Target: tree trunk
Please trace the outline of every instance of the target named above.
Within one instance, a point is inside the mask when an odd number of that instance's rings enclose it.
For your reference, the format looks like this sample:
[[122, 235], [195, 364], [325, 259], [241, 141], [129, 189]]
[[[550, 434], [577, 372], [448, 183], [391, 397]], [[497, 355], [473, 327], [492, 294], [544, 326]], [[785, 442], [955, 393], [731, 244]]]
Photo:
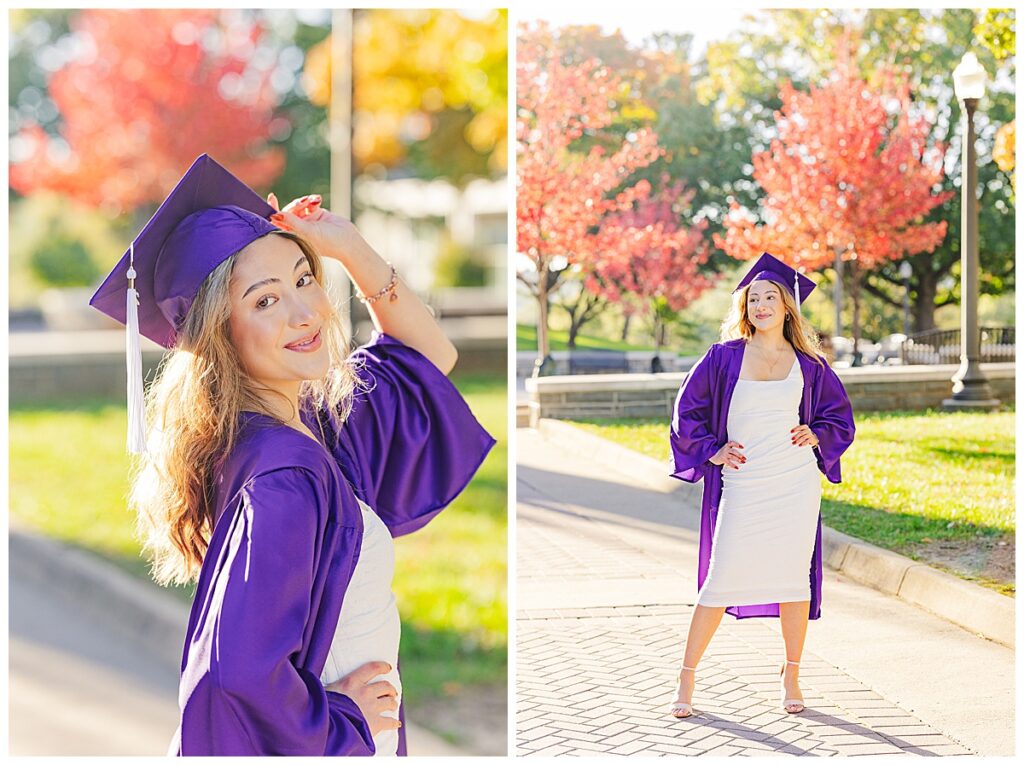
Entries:
[[569, 350], [575, 350], [577, 336], [582, 323], [578, 321], [575, 311], [570, 312], [570, 324], [568, 332], [568, 337], [567, 346]]
[[853, 365], [860, 366], [859, 344], [861, 328], [860, 323], [861, 294], [860, 285], [862, 273], [855, 260], [845, 264], [849, 277], [849, 289], [852, 306], [852, 333], [854, 357]]
[[660, 373], [665, 371], [663, 362], [660, 357], [661, 351], [666, 341], [668, 322], [663, 312], [664, 306], [656, 299], [652, 304], [653, 332], [655, 344], [655, 350], [651, 362], [651, 367], [650, 371], [653, 373]]
[[632, 317], [632, 314], [624, 314], [623, 324], [621, 334], [621, 341], [625, 343], [628, 339], [628, 334]]
[[559, 302], [555, 304], [567, 313], [570, 323], [568, 333], [568, 349], [573, 350], [576, 346], [576, 342], [584, 325], [595, 318], [602, 303], [601, 298], [581, 287], [581, 291], [573, 303]]
[[842, 313], [843, 295], [844, 265], [841, 255], [841, 251], [837, 249], [835, 253], [834, 267], [835, 273], [835, 278], [833, 298], [834, 306], [834, 325], [833, 336], [842, 336]]
[[918, 271], [918, 281], [916, 298], [913, 306], [914, 332], [921, 332], [935, 328], [935, 299], [938, 287], [938, 275], [925, 268]]
[[546, 267], [542, 267], [538, 273], [537, 294], [539, 311], [538, 316], [537, 334], [538, 356], [533, 375], [538, 377], [541, 363], [549, 356], [548, 320], [549, 312], [548, 275]]

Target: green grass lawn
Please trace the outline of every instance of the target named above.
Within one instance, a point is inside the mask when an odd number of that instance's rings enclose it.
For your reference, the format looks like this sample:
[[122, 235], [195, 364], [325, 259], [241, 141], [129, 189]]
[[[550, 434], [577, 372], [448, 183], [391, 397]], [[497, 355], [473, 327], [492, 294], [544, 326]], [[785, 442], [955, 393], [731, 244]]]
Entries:
[[[1013, 410], [990, 413], [946, 413], [930, 410], [922, 412], [879, 412], [856, 416], [857, 438], [842, 460], [842, 484], [823, 483], [822, 519], [826, 525], [879, 546], [913, 557], [928, 557], [924, 545], [958, 542], [965, 546], [1000, 538], [1012, 542], [1015, 531], [1014, 500], [1015, 455]], [[665, 420], [638, 419], [634, 420], [593, 420], [576, 422], [578, 426], [667, 463], [669, 423]], [[1011, 595], [1015, 591], [1013, 582], [988, 581], [960, 570], [957, 574]]]
[[507, 662], [507, 381], [494, 377], [455, 377], [455, 381], [483, 426], [498, 441], [471, 483], [455, 502], [420, 532], [396, 539], [395, 593], [403, 615], [402, 684], [408, 683], [411, 704], [439, 688], [442, 695], [457, 693], [463, 685], [479, 683], [505, 683]]
[[[615, 339], [609, 339], [582, 334], [576, 337], [576, 347], [581, 350], [590, 349], [650, 351], [654, 349], [654, 344], [644, 345], [634, 345]], [[537, 350], [537, 335], [536, 326], [530, 325], [517, 324], [516, 348], [520, 351]], [[551, 351], [568, 349], [568, 330], [551, 329], [549, 333], [549, 343]], [[672, 352], [666, 348], [665, 353]]]
[[[498, 441], [471, 484], [455, 502], [420, 532], [396, 540], [395, 593], [403, 618], [402, 667], [406, 697], [412, 705], [480, 683], [505, 685], [507, 656], [506, 534], [507, 530], [507, 432], [506, 385], [504, 378], [464, 376], [455, 380], [482, 424]], [[147, 565], [139, 556], [140, 546], [133, 537], [134, 521], [126, 507], [128, 458], [124, 451], [126, 416], [122, 402], [96, 401], [10, 408], [10, 507], [13, 520], [100, 555], [139, 577], [148, 578]], [[190, 602], [194, 587], [172, 588], [179, 597]]]

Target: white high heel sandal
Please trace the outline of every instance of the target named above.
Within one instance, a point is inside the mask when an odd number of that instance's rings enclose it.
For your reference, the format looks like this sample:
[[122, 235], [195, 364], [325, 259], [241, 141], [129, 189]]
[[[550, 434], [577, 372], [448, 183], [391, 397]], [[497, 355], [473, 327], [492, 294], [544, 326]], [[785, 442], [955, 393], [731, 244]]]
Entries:
[[[674, 701], [678, 698], [681, 687], [681, 678], [677, 683], [675, 695], [670, 710], [670, 714], [678, 719], [686, 718], [693, 714], [693, 708], [691, 703]], [[695, 667], [687, 667], [683, 665], [682, 670], [695, 671]]]
[[[784, 681], [785, 663], [780, 670], [780, 680], [782, 704], [786, 712], [790, 714], [795, 714], [803, 711], [805, 707], [802, 699], [789, 699], [785, 698], [785, 688]], [[799, 666], [799, 662], [786, 660], [786, 664], [791, 664]], [[798, 706], [799, 709], [790, 710], [789, 706]]]

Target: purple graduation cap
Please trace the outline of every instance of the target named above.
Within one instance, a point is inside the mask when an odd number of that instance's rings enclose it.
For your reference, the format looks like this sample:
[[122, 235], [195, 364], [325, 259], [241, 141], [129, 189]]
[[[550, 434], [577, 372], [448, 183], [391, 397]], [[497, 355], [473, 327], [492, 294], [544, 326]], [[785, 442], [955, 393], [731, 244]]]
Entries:
[[279, 229], [267, 219], [275, 210], [250, 188], [204, 153], [197, 158], [142, 230], [90, 300], [90, 305], [127, 326], [127, 347], [129, 430], [128, 449], [134, 453], [145, 452], [145, 433], [143, 415], [140, 334], [167, 348], [174, 347], [179, 330], [203, 282], [218, 265], [256, 239]]
[[[791, 293], [795, 298], [798, 310], [802, 304], [802, 300], [816, 288], [816, 284], [810, 279], [767, 252], [764, 252], [735, 288], [734, 293], [754, 281], [761, 280], [771, 280], [782, 283]], [[788, 288], [791, 283], [794, 288]]]

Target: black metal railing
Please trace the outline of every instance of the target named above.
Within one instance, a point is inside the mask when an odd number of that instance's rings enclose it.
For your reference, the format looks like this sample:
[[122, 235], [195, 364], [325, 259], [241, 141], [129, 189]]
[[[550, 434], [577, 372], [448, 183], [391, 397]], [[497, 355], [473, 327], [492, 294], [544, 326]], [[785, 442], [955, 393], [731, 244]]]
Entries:
[[[961, 362], [961, 334], [959, 329], [947, 330], [936, 329], [913, 334], [901, 344], [901, 359], [903, 364], [952, 364]], [[1015, 361], [1015, 327], [980, 327], [980, 363]]]

